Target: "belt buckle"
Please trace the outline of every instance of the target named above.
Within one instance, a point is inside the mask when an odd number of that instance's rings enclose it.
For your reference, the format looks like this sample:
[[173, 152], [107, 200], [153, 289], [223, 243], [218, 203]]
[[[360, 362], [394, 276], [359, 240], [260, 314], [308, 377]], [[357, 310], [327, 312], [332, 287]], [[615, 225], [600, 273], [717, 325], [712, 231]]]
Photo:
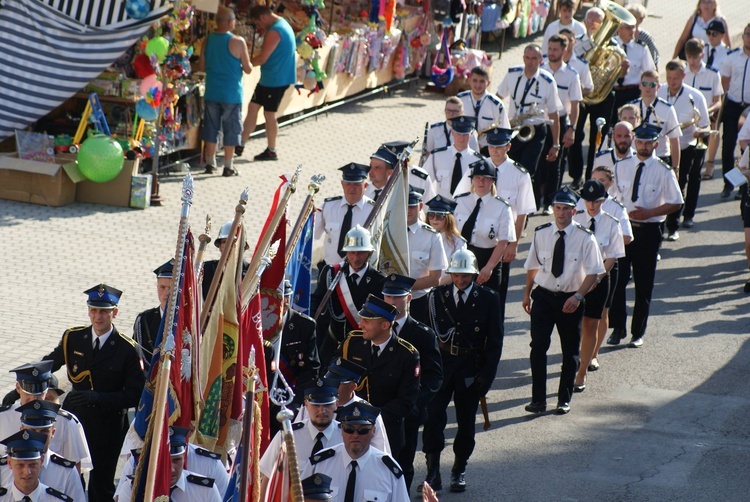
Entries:
[[458, 356], [459, 351], [459, 347], [455, 346], [456, 345], [451, 344], [450, 349], [450, 354], [453, 356]]

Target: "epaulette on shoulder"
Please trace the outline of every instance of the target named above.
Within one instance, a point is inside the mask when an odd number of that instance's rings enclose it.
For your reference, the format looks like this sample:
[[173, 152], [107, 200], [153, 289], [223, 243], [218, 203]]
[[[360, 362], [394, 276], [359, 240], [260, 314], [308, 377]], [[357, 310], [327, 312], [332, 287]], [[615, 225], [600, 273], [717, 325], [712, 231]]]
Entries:
[[314, 318], [310, 317], [310, 316], [295, 310], [295, 314], [306, 320], [310, 321], [314, 323], [316, 323], [315, 322]]
[[398, 337], [398, 343], [408, 350], [412, 353], [417, 352], [417, 350], [411, 343], [407, 341], [402, 338]]
[[554, 80], [551, 74], [546, 70], [540, 70], [540, 75], [542, 78], [550, 83], [552, 83]]
[[340, 196], [335, 196], [326, 198], [324, 199], [324, 203], [326, 202], [330, 202], [342, 199], [343, 197], [343, 195], [338, 195]]
[[540, 230], [551, 226], [552, 224], [552, 222], [547, 222], [549, 223], [546, 223], [536, 227], [535, 230], [535, 231], [539, 231]]
[[483, 159], [485, 158], [480, 152], [476, 151], [473, 152], [473, 153], [475, 157], [477, 157], [479, 159]]
[[595, 158], [598, 158], [602, 156], [610, 154], [613, 150], [612, 148], [608, 148], [610, 149], [603, 150], [599, 152], [596, 153]]
[[403, 472], [397, 463], [388, 455], [384, 455], [382, 458], [383, 463], [387, 466], [390, 472], [398, 479], [403, 475]]
[[719, 69], [712, 67], [714, 66], [706, 65], [706, 67], [707, 69], [716, 73], [720, 72], [719, 71]]
[[727, 52], [727, 55], [730, 55], [735, 53], [739, 51], [740, 49], [741, 48], [737, 47], [733, 49], [732, 49]]
[[71, 468], [75, 467], [76, 463], [63, 457], [53, 453], [50, 457], [50, 461], [58, 465], [60, 465], [66, 468]]
[[264, 339], [263, 342], [264, 347], [265, 347], [269, 348], [273, 346], [273, 344], [270, 340], [266, 339]]
[[413, 167], [410, 171], [410, 173], [416, 176], [421, 179], [426, 180], [429, 178], [429, 174], [423, 169], [419, 167]]
[[454, 200], [459, 198], [462, 197], [470, 195], [471, 192], [467, 192], [459, 194], [454, 197]]
[[197, 455], [209, 458], [216, 460], [220, 460], [221, 459], [221, 455], [219, 454], [203, 448], [195, 448], [195, 450], [194, 450]]
[[589, 61], [579, 56], [575, 55], [573, 56], [577, 58], [577, 59], [586, 65], [589, 65]]
[[639, 39], [637, 39], [633, 41], [635, 42], [635, 43], [645, 47], [645, 45], [643, 41]]
[[669, 170], [673, 170], [673, 167], [669, 164], [665, 162], [660, 158], [657, 158], [657, 159], [665, 168]]
[[72, 421], [76, 423], [80, 423], [80, 422], [75, 415], [74, 415], [68, 411], [61, 408], [57, 411], [58, 416], [63, 417], [68, 420]]
[[210, 488], [214, 486], [215, 481], [213, 478], [207, 477], [202, 476], [194, 474], [189, 474], [186, 478], [189, 483]]
[[335, 456], [335, 450], [331, 448], [327, 448], [320, 451], [314, 455], [310, 457], [310, 464], [315, 465], [323, 461], [331, 458]]
[[577, 228], [590, 234], [594, 234], [591, 231], [580, 224], [576, 222], [573, 222], [575, 228]]
[[657, 98], [657, 102], [660, 102], [664, 104], [670, 106], [668, 107], [672, 107], [672, 104], [662, 98], [658, 97]]
[[292, 429], [295, 430], [299, 430], [303, 428], [304, 428], [305, 424], [304, 422], [296, 422], [292, 424]]
[[432, 154], [437, 153], [444, 151], [445, 151], [448, 149], [448, 145], [438, 148], [435, 149], [431, 151]]
[[523, 165], [516, 161], [513, 162], [514, 166], [523, 173], [528, 175], [528, 171]]
[[637, 104], [641, 102], [642, 101], [641, 98], [637, 98], [635, 99], [630, 101], [626, 104]]
[[580, 214], [584, 213], [584, 209], [578, 209], [575, 214]]
[[123, 341], [127, 342], [130, 345], [134, 347], [135, 347], [135, 340], [131, 338], [126, 336], [125, 334], [121, 333], [118, 331], [117, 333]]
[[431, 124], [430, 128], [432, 128], [441, 127], [445, 125], [445, 121], [440, 121], [442, 122], [436, 122], [438, 123]]
[[421, 223], [420, 226], [426, 230], [436, 234], [438, 233], [437, 230], [436, 230], [428, 224], [424, 223]]
[[72, 333], [86, 330], [89, 327], [87, 326], [77, 326], [69, 328], [68, 328], [65, 333], [68, 334]]
[[0, 487], [0, 496], [3, 496], [7, 494], [8, 493], [8, 489], [4, 487]]
[[495, 196], [494, 198], [499, 201], [503, 202], [506, 206], [510, 207], [510, 206], [509, 202], [505, 199], [499, 196]]
[[491, 94], [488, 94], [488, 99], [494, 104], [498, 105], [502, 105], [502, 101], [496, 96]]
[[47, 487], [45, 491], [48, 494], [54, 497], [64, 501], [73, 501], [73, 498], [51, 487]]
[[576, 75], [578, 75], [578, 71], [572, 66], [568, 64], [567, 67], [570, 70]]
[[470, 94], [472, 92], [469, 90], [465, 90], [467, 91], [463, 91], [457, 94], [456, 96], [460, 98], [466, 96]]
[[611, 218], [613, 220], [617, 223], [619, 223], [619, 219], [607, 212], [603, 211], [602, 210], [602, 214], [607, 217]]
[[622, 208], [625, 208], [625, 205], [615, 197], [611, 197], [611, 200]]
[[365, 197], [365, 203], [372, 205], [375, 205], [375, 201], [372, 199], [368, 197]]
[[14, 403], [10, 403], [2, 406], [0, 406], [0, 413], [7, 411], [11, 409]]
[[0, 466], [3, 466], [8, 464], [8, 459], [7, 455], [0, 457]]
[[510, 67], [508, 70], [509, 73], [518, 72], [523, 70], [524, 69], [523, 65], [519, 65], [519, 66]]

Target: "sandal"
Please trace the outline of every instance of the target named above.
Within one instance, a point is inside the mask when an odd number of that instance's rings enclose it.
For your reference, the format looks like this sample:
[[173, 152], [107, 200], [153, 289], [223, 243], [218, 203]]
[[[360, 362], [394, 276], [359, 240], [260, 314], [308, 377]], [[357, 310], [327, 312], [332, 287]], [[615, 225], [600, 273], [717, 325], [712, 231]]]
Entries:
[[[706, 181], [710, 180], [714, 178], [714, 163], [712, 162], [706, 162], [706, 169], [704, 173], [701, 177], [701, 180]], [[708, 165], [711, 165], [710, 169], [709, 170]]]

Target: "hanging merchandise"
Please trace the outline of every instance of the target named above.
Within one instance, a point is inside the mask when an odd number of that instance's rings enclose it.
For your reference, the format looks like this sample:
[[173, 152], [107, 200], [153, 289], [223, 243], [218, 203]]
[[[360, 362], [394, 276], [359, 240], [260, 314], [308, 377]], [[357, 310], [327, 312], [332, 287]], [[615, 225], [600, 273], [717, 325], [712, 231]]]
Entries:
[[435, 56], [431, 70], [431, 81], [438, 87], [443, 88], [452, 82], [454, 75], [454, 71], [451, 62], [448, 40], [448, 27], [444, 25], [439, 49]]

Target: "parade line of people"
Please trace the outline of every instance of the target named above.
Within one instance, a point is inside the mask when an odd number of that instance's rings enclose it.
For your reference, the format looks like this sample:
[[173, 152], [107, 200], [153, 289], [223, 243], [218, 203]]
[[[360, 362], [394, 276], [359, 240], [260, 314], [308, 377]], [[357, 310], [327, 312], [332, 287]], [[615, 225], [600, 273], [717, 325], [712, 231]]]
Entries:
[[[466, 474], [475, 445], [476, 414], [485, 404], [501, 361], [510, 270], [522, 238], [529, 240], [522, 308], [530, 317], [530, 365], [532, 380], [527, 413], [548, 412], [547, 353], [556, 327], [562, 350], [562, 368], [552, 410], [559, 415], [570, 413], [574, 394], [586, 391], [588, 373], [600, 370], [599, 347], [620, 344], [628, 337], [626, 289], [631, 277], [635, 285], [628, 344], [633, 349], [644, 347], [661, 243], [680, 239], [678, 228], [694, 228], [701, 181], [713, 177], [713, 165], [704, 168], [704, 155], [717, 153], [716, 130], [723, 123], [722, 154], [725, 175], [733, 168], [737, 142], [740, 146], [739, 179], [749, 179], [750, 120], [740, 128], [736, 120], [750, 104], [750, 23], [744, 28], [741, 47], [726, 51], [718, 69], [715, 48], [727, 30], [725, 19], [704, 14], [701, 0], [689, 35], [682, 42], [685, 58], [665, 62], [666, 82], [660, 82], [651, 36], [638, 36], [636, 22], [622, 21], [611, 43], [625, 54], [617, 82], [598, 104], [584, 104], [596, 85], [578, 47], [590, 47], [605, 15], [598, 7], [588, 10], [583, 24], [573, 20], [575, 1], [559, 1], [560, 20], [549, 25], [542, 44], [525, 46], [522, 65], [512, 66], [492, 94], [489, 69], [481, 66], [470, 71], [471, 89], [445, 100], [445, 120], [429, 126], [419, 162], [409, 160], [410, 144], [397, 140], [378, 146], [367, 165], [353, 162], [341, 167], [341, 195], [327, 198], [315, 213], [314, 238], [324, 251], [308, 314], [295, 311], [292, 285], [284, 279], [278, 292], [284, 304], [280, 333], [265, 342], [268, 383], [278, 371], [294, 390], [292, 430], [304, 500], [405, 501], [416, 491], [426, 500], [437, 500], [437, 491], [466, 492]], [[132, 337], [114, 326], [122, 291], [102, 283], [85, 291], [90, 325], [66, 329], [58, 346], [39, 360], [15, 367], [16, 386], [0, 407], [0, 501], [87, 500], [92, 501], [133, 501], [143, 444], [132, 444], [128, 408], [139, 408], [169, 303], [175, 259], [154, 270], [160, 305], [137, 316]], [[217, 452], [194, 444], [196, 430], [175, 425], [166, 430], [171, 467], [170, 501], [219, 501], [236, 489], [228, 474], [229, 464], [238, 460], [236, 451]], [[404, 214], [408, 244], [408, 274], [381, 272], [375, 234], [384, 222], [369, 216], [390, 194], [388, 180], [402, 174], [408, 187]], [[279, 493], [277, 474], [284, 431], [271, 419], [272, 440], [258, 458], [262, 500]], [[750, 199], [747, 186], [728, 177], [721, 197], [727, 199], [738, 185], [747, 254], [750, 267]], [[456, 428], [450, 461], [444, 455], [450, 402], [455, 406]], [[203, 295], [208, 298], [219, 261], [204, 263]], [[414, 481], [420, 434], [427, 476]], [[64, 367], [73, 390], [63, 393], [53, 373]], [[529, 215], [552, 215], [552, 220], [527, 231]], [[233, 226], [228, 222], [214, 243], [223, 250]], [[590, 119], [588, 164], [580, 146]], [[117, 464], [126, 461], [116, 487]], [[571, 183], [561, 183], [567, 170]]]

